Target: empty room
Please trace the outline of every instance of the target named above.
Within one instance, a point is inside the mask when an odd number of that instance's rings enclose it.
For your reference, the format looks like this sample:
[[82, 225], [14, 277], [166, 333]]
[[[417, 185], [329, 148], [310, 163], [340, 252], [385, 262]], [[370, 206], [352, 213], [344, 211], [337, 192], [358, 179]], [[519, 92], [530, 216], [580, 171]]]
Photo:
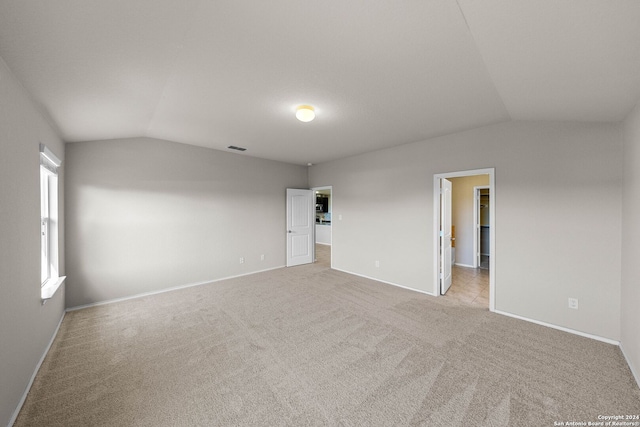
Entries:
[[0, 426], [554, 426], [564, 425], [640, 426], [640, 99], [640, 2], [635, 0], [518, 0], [334, 1], [279, 0], [274, 2], [215, 0], [2, 0], [0, 10]]

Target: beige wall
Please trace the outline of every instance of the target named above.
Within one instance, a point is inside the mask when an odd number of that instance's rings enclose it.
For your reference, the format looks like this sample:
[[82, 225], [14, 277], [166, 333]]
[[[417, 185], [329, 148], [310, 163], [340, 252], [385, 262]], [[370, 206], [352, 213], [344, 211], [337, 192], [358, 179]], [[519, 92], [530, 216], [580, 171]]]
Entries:
[[[199, 147], [146, 138], [73, 143], [66, 144], [67, 171], [66, 180], [67, 226], [67, 308], [259, 271], [285, 265], [285, 191], [286, 187], [307, 188], [307, 168]], [[240, 265], [240, 256], [246, 260]]]
[[[495, 167], [495, 192], [492, 201], [496, 209], [496, 309], [502, 311], [615, 340], [620, 338], [621, 196], [622, 133], [618, 124], [509, 122], [317, 165], [310, 167], [310, 185], [333, 185], [333, 267], [428, 292], [434, 292], [433, 175], [440, 173]], [[567, 309], [568, 297], [579, 298], [579, 310]], [[545, 204], [530, 204], [531, 199], [544, 198]], [[375, 267], [374, 260], [380, 260], [380, 268]]]
[[621, 343], [630, 364], [636, 376], [636, 380], [640, 383], [640, 266], [638, 260], [640, 256], [640, 105], [639, 103], [624, 123], [625, 136], [624, 153], [624, 162], [622, 240], [622, 283], [621, 306]]
[[474, 186], [489, 186], [489, 175], [476, 175], [466, 177], [448, 178], [452, 183], [452, 223], [455, 227], [455, 235], [456, 258], [455, 263], [467, 266], [473, 266], [473, 255], [474, 229], [473, 225], [474, 217]]
[[[61, 207], [65, 198], [62, 189], [65, 166], [63, 144], [10, 71], [4, 61], [0, 60], [0, 281], [0, 425], [7, 425], [21, 398], [39, 361], [48, 345], [64, 312], [64, 286], [60, 288], [55, 296], [45, 306], [40, 303], [40, 228], [39, 143], [45, 143], [63, 162], [59, 181], [60, 191], [59, 198]], [[64, 274], [64, 214], [61, 208], [60, 213], [60, 270]]]

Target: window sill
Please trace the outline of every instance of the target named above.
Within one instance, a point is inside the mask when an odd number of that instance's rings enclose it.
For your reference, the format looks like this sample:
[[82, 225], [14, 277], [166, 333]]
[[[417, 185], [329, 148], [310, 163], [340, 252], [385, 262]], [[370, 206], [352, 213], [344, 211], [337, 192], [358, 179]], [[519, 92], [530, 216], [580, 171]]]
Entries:
[[49, 279], [41, 288], [41, 297], [43, 305], [47, 300], [52, 298], [56, 292], [66, 279], [66, 275], [61, 277]]

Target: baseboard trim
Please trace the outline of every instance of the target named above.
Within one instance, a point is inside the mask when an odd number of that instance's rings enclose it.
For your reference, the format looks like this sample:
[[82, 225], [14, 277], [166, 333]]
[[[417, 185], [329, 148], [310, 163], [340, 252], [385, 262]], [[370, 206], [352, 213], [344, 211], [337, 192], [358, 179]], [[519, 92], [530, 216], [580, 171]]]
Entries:
[[477, 268], [472, 265], [465, 264], [459, 263], [455, 263], [454, 265], [462, 267], [471, 268]]
[[625, 350], [621, 341], [619, 345], [619, 346], [625, 360], [639, 388], [640, 388], [640, 375], [636, 371], [625, 351]]
[[431, 296], [438, 296], [434, 294], [426, 291], [413, 288], [402, 285], [395, 283], [386, 281], [376, 278], [356, 273], [350, 271], [332, 267], [333, 270], [341, 271], [341, 272], [364, 278], [386, 284], [405, 289], [424, 294]]
[[185, 284], [150, 292], [143, 293], [102, 301], [67, 308], [65, 312], [70, 312], [84, 309], [99, 306], [116, 303], [133, 299], [141, 298], [192, 287], [204, 285], [226, 280], [247, 276], [260, 273], [278, 269], [286, 267], [283, 265], [262, 270], [231, 276], [205, 281]]
[[[507, 312], [497, 310], [493, 310], [494, 313], [537, 324], [543, 326], [559, 330], [573, 334], [618, 346], [620, 346], [620, 342], [615, 340], [595, 335], [564, 327], [545, 322], [532, 319]], [[337, 268], [333, 267], [333, 269], [349, 274], [380, 282], [386, 284], [417, 292], [431, 296], [439, 296], [426, 291], [420, 290], [395, 283], [382, 280], [372, 277]], [[634, 373], [635, 380], [638, 380], [638, 376]], [[631, 367], [627, 360], [627, 364]]]
[[57, 335], [65, 316], [66, 312], [63, 312], [62, 316], [47, 346], [35, 368], [35, 369], [21, 398], [13, 414], [8, 423], [8, 427], [12, 427], [16, 420], [25, 402], [29, 392], [38, 373]]
[[614, 340], [591, 334], [568, 328], [545, 322], [536, 320], [521, 316], [511, 313], [498, 310], [494, 310], [493, 312], [499, 314], [507, 316], [537, 324], [543, 326], [559, 330], [573, 334], [618, 346], [621, 345], [619, 341]]
[[319, 242], [316, 241], [315, 243], [321, 245], [327, 246], [331, 246], [331, 243], [327, 243]]

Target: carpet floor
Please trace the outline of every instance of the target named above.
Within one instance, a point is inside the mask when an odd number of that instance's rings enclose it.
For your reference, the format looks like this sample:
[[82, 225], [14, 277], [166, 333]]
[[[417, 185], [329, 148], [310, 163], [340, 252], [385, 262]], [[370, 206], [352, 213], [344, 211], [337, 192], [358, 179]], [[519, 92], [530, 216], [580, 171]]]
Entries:
[[324, 263], [276, 270], [142, 298], [67, 313], [14, 426], [543, 426], [569, 421], [596, 422], [599, 415], [640, 414], [640, 392], [618, 347], [489, 312], [485, 309], [442, 298], [436, 298], [332, 270]]

